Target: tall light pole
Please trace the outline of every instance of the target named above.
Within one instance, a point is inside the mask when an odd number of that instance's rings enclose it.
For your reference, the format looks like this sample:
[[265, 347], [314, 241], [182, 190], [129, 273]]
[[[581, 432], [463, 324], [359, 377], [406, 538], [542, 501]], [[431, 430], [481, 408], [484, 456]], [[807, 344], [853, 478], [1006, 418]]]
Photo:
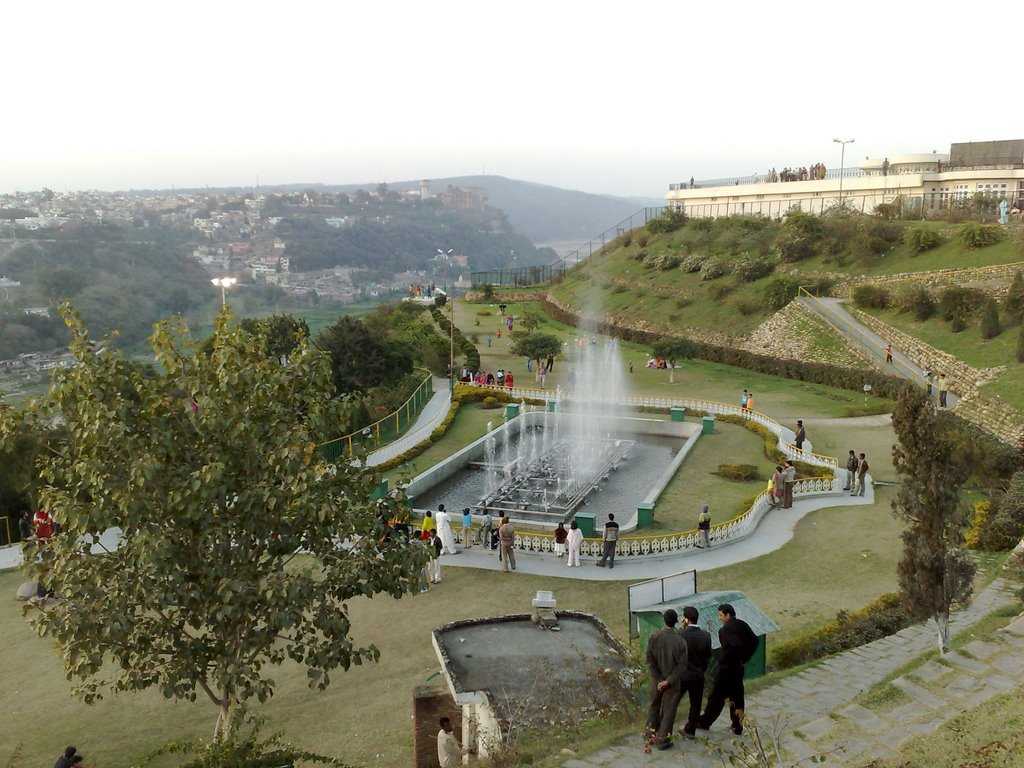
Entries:
[[841, 166], [840, 175], [839, 198], [840, 205], [842, 204], [843, 196], [843, 185], [845, 166], [845, 146], [850, 143], [854, 143], [855, 139], [845, 139], [834, 138], [833, 141], [841, 145]]
[[222, 277], [220, 278], [212, 278], [211, 283], [221, 289], [222, 303], [222, 307], [226, 307], [226, 290], [237, 283], [237, 278], [231, 277]]

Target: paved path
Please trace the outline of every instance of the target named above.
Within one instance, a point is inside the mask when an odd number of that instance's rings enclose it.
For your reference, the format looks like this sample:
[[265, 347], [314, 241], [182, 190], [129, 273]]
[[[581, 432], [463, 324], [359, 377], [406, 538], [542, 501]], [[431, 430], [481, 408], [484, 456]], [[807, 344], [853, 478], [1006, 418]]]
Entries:
[[[802, 296], [797, 299], [806, 308], [824, 320], [853, 344], [865, 352], [881, 369], [910, 380], [922, 386], [926, 386], [925, 371], [897, 348], [893, 348], [894, 364], [886, 365], [884, 351], [887, 341], [858, 321], [844, 306], [840, 299], [828, 297], [820, 298], [812, 298]], [[947, 392], [947, 404], [951, 409], [959, 401], [954, 392]]]
[[369, 454], [366, 461], [369, 466], [375, 466], [385, 462], [403, 453], [430, 436], [431, 432], [445, 419], [451, 403], [451, 396], [448, 379], [444, 378], [434, 377], [433, 382], [434, 393], [409, 430], [398, 439]]
[[[756, 529], [743, 539], [719, 545], [707, 550], [690, 551], [658, 557], [620, 558], [613, 569], [596, 567], [594, 557], [583, 557], [579, 568], [567, 568], [565, 558], [560, 559], [549, 553], [516, 552], [517, 572], [554, 577], [602, 581], [641, 580], [660, 577], [694, 568], [700, 571], [731, 565], [768, 554], [782, 547], [792, 539], [797, 523], [809, 513], [827, 507], [869, 505], [874, 504], [874, 488], [870, 482], [863, 497], [842, 494], [816, 497], [795, 501], [791, 510], [777, 509], [766, 513]], [[496, 552], [476, 546], [441, 558], [442, 566], [468, 567], [492, 570], [501, 570]]]
[[[932, 731], [961, 712], [1024, 683], [1024, 615], [990, 641], [972, 640], [961, 653], [954, 652], [895, 678], [891, 683], [906, 695], [906, 702], [889, 711], [876, 713], [854, 702], [855, 698], [909, 662], [936, 647], [936, 632], [931, 622], [910, 627], [888, 637], [833, 656], [811, 668], [764, 689], [747, 698], [747, 713], [767, 731], [777, 722], [782, 726], [784, 746], [793, 762], [818, 754], [827, 754], [825, 765], [859, 767], [873, 759], [893, 756], [895, 749], [912, 737]], [[677, 741], [675, 749], [643, 755], [639, 735], [591, 755], [564, 761], [563, 768], [633, 768], [637, 766], [685, 766], [689, 768], [722, 768], [719, 750], [729, 751], [736, 741], [729, 730], [726, 712], [706, 735], [694, 741]], [[1013, 603], [1013, 585], [998, 579], [978, 595], [968, 608], [953, 615], [951, 626], [954, 634], [968, 627], [995, 610]]]

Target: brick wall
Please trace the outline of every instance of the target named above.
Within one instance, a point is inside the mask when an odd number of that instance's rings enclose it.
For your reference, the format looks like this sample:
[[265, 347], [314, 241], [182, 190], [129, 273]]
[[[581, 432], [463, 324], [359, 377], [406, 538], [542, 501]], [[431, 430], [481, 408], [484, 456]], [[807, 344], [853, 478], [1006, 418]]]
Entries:
[[413, 692], [413, 727], [414, 733], [413, 768], [438, 768], [437, 747], [436, 737], [440, 728], [439, 721], [444, 715], [451, 719], [457, 740], [462, 743], [462, 717], [461, 708], [456, 705], [446, 686], [439, 684], [417, 686]]

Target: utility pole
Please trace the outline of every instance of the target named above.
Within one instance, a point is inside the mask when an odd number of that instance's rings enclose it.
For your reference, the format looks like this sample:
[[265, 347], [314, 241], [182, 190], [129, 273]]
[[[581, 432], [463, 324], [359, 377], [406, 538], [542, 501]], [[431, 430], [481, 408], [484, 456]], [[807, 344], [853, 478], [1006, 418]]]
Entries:
[[843, 140], [845, 139], [834, 138], [833, 141], [841, 145], [841, 164], [840, 175], [839, 198], [840, 205], [842, 205], [843, 197], [843, 186], [845, 166], [845, 148], [846, 144], [852, 143], [856, 140], [854, 138]]

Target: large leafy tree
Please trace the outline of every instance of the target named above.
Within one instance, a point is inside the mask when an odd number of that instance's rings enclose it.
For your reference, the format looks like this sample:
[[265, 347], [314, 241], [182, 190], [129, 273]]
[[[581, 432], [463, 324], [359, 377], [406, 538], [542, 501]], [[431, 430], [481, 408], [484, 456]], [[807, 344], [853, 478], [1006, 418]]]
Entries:
[[[270, 668], [287, 660], [305, 666], [311, 687], [326, 688], [334, 671], [377, 659], [378, 649], [354, 642], [347, 604], [353, 598], [384, 593], [397, 599], [416, 587], [425, 554], [420, 544], [389, 537], [385, 525], [400, 499], [368, 500], [378, 479], [345, 463], [328, 465], [315, 448], [337, 418], [329, 357], [306, 340], [299, 341], [286, 367], [266, 356], [266, 334], [251, 334], [231, 322], [227, 309], [217, 318], [212, 353], [198, 355], [179, 320], [159, 324], [151, 340], [162, 372], [145, 372], [112, 352], [97, 352], [78, 316], [64, 309], [77, 366], [57, 373], [48, 396], [25, 412], [0, 413], [0, 433], [6, 445], [19, 434], [59, 420], [66, 426], [66, 443], [40, 455], [41, 502], [65, 528], [46, 545], [43, 559], [29, 554], [30, 569], [61, 597], [32, 615], [37, 630], [60, 645], [67, 675], [88, 702], [110, 687], [116, 692], [155, 688], [171, 698], [208, 698], [218, 709], [216, 736], [226, 735], [236, 704], [270, 698], [275, 688]], [[120, 531], [119, 545], [107, 548], [99, 538], [112, 528]]]
[[522, 356], [534, 361], [539, 365], [541, 360], [545, 360], [549, 357], [556, 357], [561, 351], [562, 346], [560, 341], [555, 335], [539, 332], [532, 332], [516, 340], [511, 350], [514, 355]]
[[690, 340], [679, 338], [667, 338], [658, 341], [652, 347], [652, 356], [665, 360], [668, 364], [670, 383], [674, 383], [674, 372], [676, 363], [682, 360], [689, 359], [696, 354], [696, 346]]
[[894, 513], [908, 524], [902, 535], [903, 553], [898, 568], [899, 582], [907, 609], [917, 619], [934, 619], [937, 628], [939, 649], [944, 654], [949, 648], [949, 619], [952, 606], [970, 599], [975, 567], [961, 546], [964, 515], [959, 499], [960, 489], [970, 471], [967, 463], [959, 460], [930, 399], [918, 388], [907, 388], [898, 401], [892, 418], [898, 441], [893, 449], [894, 466], [902, 479], [893, 504]]
[[360, 319], [344, 316], [321, 332], [316, 339], [316, 344], [330, 355], [334, 384], [340, 393], [361, 392], [384, 383], [394, 383], [412, 371], [412, 352], [404, 345], [374, 334]]

